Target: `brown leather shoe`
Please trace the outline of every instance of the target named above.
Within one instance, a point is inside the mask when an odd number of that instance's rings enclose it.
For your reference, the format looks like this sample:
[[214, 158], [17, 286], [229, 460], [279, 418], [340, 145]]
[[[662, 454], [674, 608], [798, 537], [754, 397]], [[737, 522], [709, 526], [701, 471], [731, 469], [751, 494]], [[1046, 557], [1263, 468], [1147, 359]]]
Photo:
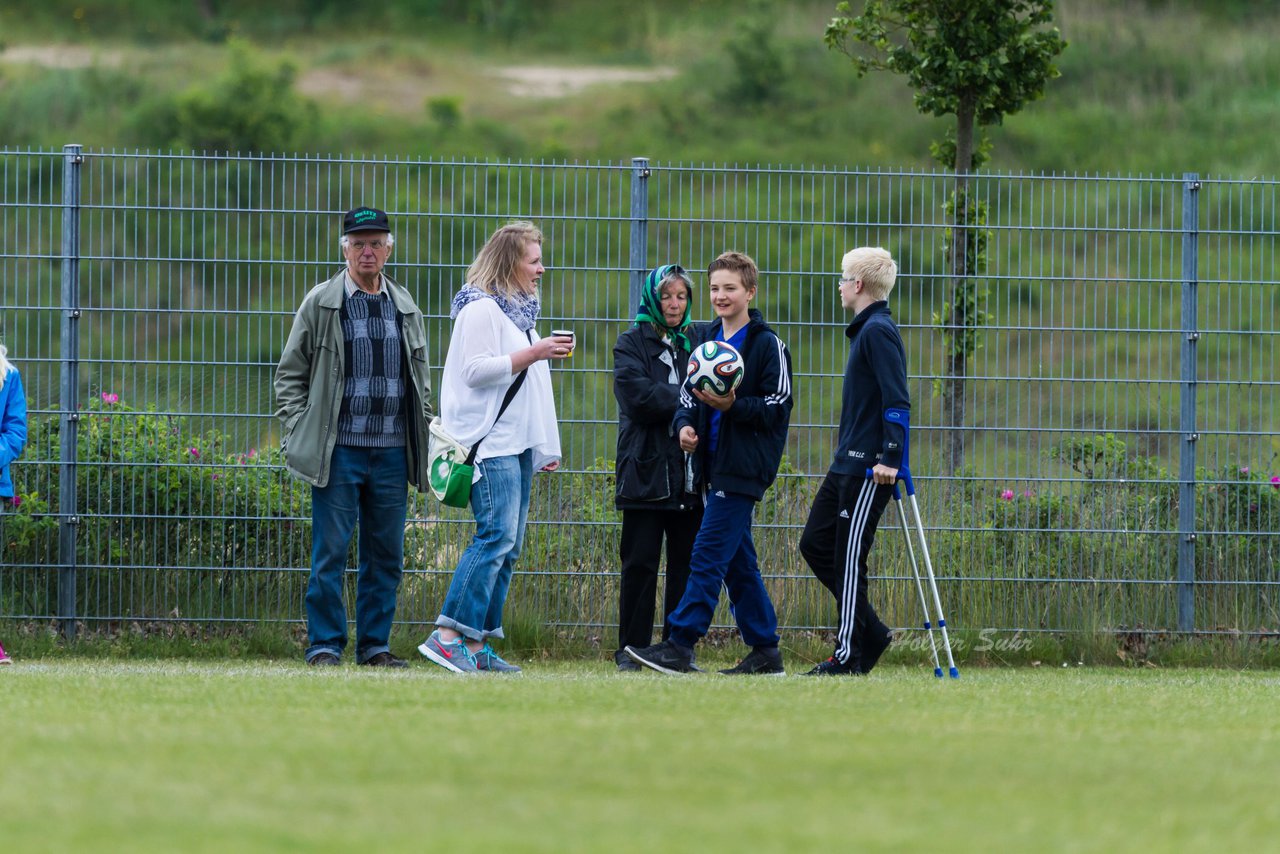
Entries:
[[404, 660], [396, 657], [389, 652], [385, 651], [377, 654], [360, 663], [365, 666], [400, 668], [408, 668], [408, 663]]

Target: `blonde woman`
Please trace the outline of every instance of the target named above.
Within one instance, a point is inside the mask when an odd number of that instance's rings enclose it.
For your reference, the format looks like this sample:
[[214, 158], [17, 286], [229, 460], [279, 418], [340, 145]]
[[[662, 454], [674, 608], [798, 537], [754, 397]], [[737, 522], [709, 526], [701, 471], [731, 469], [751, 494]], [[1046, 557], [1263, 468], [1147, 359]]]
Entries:
[[[539, 285], [543, 273], [541, 232], [530, 222], [513, 222], [498, 229], [486, 242], [467, 272], [466, 283], [453, 298], [451, 314], [454, 324], [441, 382], [439, 410], [443, 428], [465, 448], [481, 442], [475, 461], [478, 477], [471, 490], [470, 505], [477, 526], [473, 538], [458, 562], [434, 631], [418, 648], [424, 656], [452, 673], [500, 672], [517, 674], [521, 668], [502, 660], [489, 641], [503, 638], [503, 611], [511, 577], [523, 543], [534, 471], [552, 471], [558, 468], [561, 450], [548, 361], [567, 358], [573, 351], [572, 337], [540, 338], [534, 328], [540, 312]], [[517, 389], [499, 418], [505, 396], [512, 387]]]

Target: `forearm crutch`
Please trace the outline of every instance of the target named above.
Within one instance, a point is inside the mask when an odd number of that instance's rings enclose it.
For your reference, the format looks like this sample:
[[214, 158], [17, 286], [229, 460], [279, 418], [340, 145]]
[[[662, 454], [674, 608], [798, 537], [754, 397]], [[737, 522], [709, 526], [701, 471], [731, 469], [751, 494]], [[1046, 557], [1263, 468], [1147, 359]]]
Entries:
[[923, 627], [928, 635], [934, 667], [935, 674], [939, 679], [943, 675], [939, 660], [936, 640], [931, 621], [929, 608], [922, 583], [906, 513], [901, 500], [901, 494], [898, 486], [895, 482], [892, 494], [893, 502], [897, 508], [907, 553], [913, 573], [914, 580], [923, 614]]
[[[941, 633], [951, 679], [959, 679], [959, 672], [955, 664], [937, 584], [915, 493], [914, 483], [908, 468], [904, 465], [898, 469], [897, 480], [904, 482], [914, 519], [916, 533], [920, 542], [920, 548], [937, 617], [937, 626]], [[898, 485], [895, 481], [892, 494], [893, 500], [897, 505], [907, 551], [923, 612], [924, 626], [931, 644], [935, 676], [942, 679], [943, 673], [937, 653], [937, 647], [932, 626], [929, 606], [922, 585], [908, 518]], [[872, 478], [872, 469], [866, 469], [866, 477]]]

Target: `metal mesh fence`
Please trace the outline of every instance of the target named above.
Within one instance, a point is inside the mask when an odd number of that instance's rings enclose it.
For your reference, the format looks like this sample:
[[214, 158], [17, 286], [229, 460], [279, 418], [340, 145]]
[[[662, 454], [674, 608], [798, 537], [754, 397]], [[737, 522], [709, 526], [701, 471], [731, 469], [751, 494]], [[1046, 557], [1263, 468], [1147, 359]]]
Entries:
[[[749, 252], [762, 268], [757, 305], [793, 353], [796, 403], [783, 473], [755, 515], [762, 568], [788, 630], [830, 627], [836, 610], [795, 549], [809, 504], [833, 452], [846, 345], [837, 289], [840, 255], [857, 245], [885, 245], [901, 266], [890, 302], [907, 346], [912, 402], [912, 464], [949, 622], [955, 627], [1063, 631], [1111, 629], [1271, 632], [1280, 617], [1280, 399], [1277, 394], [1277, 182], [1198, 178], [991, 174], [973, 178], [974, 224], [960, 234], [948, 223], [954, 176], [917, 172], [657, 164], [492, 163], [62, 151], [0, 151], [0, 336], [23, 374], [30, 408], [31, 443], [14, 470], [22, 503], [1, 520], [0, 616], [25, 619], [300, 621], [310, 548], [309, 490], [282, 472], [270, 381], [296, 307], [308, 289], [339, 268], [339, 213], [359, 203], [387, 209], [397, 238], [388, 272], [414, 294], [425, 315], [435, 380], [449, 339], [448, 304], [475, 252], [494, 228], [513, 218], [533, 219], [545, 231], [542, 330], [567, 323], [577, 331], [578, 352], [553, 372], [566, 463], [558, 473], [536, 477], [531, 526], [509, 605], [512, 619], [549, 624], [571, 634], [599, 633], [615, 622], [619, 515], [611, 507], [617, 409], [611, 390], [611, 348], [633, 315], [638, 279], [648, 267], [674, 261], [696, 271], [726, 248]], [[399, 621], [432, 621], [471, 529], [469, 516], [415, 495], [411, 503]], [[919, 623], [909, 565], [888, 513], [873, 555], [873, 598], [895, 626]], [[966, 238], [975, 255], [965, 276], [955, 276], [947, 253]], [[708, 320], [705, 277], [695, 277], [695, 318]]]

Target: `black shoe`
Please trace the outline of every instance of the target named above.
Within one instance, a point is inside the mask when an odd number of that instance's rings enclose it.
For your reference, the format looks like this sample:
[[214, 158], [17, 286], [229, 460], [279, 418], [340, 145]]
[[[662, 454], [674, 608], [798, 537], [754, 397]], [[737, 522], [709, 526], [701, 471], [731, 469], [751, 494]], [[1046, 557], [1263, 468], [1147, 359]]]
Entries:
[[859, 673], [868, 674], [891, 644], [893, 638], [891, 633], [886, 632], [881, 638], [869, 638], [864, 640], [863, 647], [861, 651]]
[[663, 673], [678, 674], [693, 672], [694, 655], [692, 649], [685, 648], [669, 640], [644, 648], [626, 647], [625, 651], [629, 657], [637, 663]]
[[819, 663], [804, 675], [809, 676], [824, 676], [855, 675], [860, 672], [857, 666], [852, 663], [841, 663], [833, 656], [824, 661]]
[[328, 652], [320, 652], [305, 662], [310, 666], [317, 667], [340, 666], [340, 660], [338, 656]]
[[408, 668], [409, 666], [405, 660], [397, 658], [388, 651], [383, 651], [360, 663], [363, 666], [384, 667], [395, 668]]
[[756, 647], [734, 667], [718, 671], [722, 674], [729, 675], [763, 675], [780, 676], [785, 674], [781, 652], [777, 647]]
[[614, 657], [615, 663], [619, 672], [635, 672], [644, 669], [630, 657], [624, 648], [618, 648], [615, 652]]

